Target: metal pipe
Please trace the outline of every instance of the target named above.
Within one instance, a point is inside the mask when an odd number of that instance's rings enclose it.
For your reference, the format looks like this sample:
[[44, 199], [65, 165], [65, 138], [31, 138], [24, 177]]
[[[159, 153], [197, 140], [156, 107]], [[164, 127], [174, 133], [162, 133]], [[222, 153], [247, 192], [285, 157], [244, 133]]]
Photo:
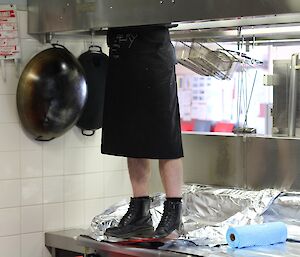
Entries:
[[297, 65], [299, 57], [299, 54], [293, 54], [292, 57], [291, 66], [290, 81], [289, 100], [289, 104], [288, 123], [288, 136], [293, 137], [295, 136], [296, 118], [297, 97], [297, 82], [296, 77], [297, 73]]

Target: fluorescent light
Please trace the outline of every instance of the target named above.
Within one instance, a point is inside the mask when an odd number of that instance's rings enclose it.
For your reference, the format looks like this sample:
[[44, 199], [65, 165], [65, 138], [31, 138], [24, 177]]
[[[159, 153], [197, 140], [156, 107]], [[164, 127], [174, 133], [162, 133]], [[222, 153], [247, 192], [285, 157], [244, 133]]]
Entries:
[[252, 28], [242, 29], [241, 32], [241, 36], [246, 36], [268, 34], [279, 34], [294, 33], [300, 33], [300, 26], [287, 26], [285, 27], [278, 27], [260, 28]]

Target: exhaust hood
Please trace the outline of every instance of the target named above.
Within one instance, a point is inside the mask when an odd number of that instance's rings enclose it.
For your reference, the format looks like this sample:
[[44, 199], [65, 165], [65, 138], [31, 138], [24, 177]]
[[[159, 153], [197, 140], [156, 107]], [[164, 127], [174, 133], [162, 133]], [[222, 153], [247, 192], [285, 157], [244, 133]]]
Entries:
[[250, 26], [255, 25], [300, 23], [300, 0], [53, 0], [49, 1], [41, 0], [28, 0], [28, 7], [29, 13], [28, 17], [29, 29], [29, 34], [41, 34], [62, 32], [95, 31], [110, 27], [129, 26], [172, 23], [180, 23], [179, 29], [183, 30], [207, 27], [211, 28], [224, 27]]

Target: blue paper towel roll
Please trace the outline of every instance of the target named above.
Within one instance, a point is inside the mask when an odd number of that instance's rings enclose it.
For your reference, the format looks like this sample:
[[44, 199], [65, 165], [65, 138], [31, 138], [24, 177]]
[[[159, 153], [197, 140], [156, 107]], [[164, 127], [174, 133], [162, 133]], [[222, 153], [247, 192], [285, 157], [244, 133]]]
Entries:
[[287, 227], [284, 223], [280, 222], [273, 222], [271, 223], [267, 223], [259, 225], [250, 225], [238, 227], [230, 227], [227, 232], [226, 237], [228, 245], [233, 248], [239, 248], [255, 246], [264, 246], [279, 243], [284, 243], [287, 239]]

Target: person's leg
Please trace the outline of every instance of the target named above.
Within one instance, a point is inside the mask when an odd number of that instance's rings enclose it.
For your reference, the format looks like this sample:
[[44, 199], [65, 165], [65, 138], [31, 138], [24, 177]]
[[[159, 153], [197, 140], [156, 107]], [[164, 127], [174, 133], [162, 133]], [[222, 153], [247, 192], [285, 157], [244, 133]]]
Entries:
[[138, 197], [149, 196], [149, 189], [150, 169], [150, 161], [147, 159], [128, 158], [127, 160], [130, 179], [132, 187], [133, 195], [133, 197]]
[[154, 231], [150, 211], [150, 200], [148, 187], [149, 183], [150, 175], [150, 162], [148, 159], [144, 159], [128, 158], [128, 167], [131, 184], [132, 186], [133, 196], [131, 199], [129, 207], [126, 214], [122, 218], [117, 227], [111, 227], [106, 230], [105, 235], [110, 236], [122, 238], [139, 237], [147, 237], [152, 236]]
[[181, 198], [182, 194], [183, 174], [182, 159], [175, 159], [173, 160], [159, 160], [159, 166], [160, 174], [162, 182], [166, 195], [167, 198]]
[[182, 194], [183, 174], [182, 159], [175, 159], [173, 160], [160, 160], [159, 165], [161, 178], [164, 188], [166, 195], [166, 200], [164, 204], [164, 212], [162, 216], [161, 220], [153, 236], [157, 238], [170, 237], [176, 237], [180, 234], [182, 225], [181, 219], [182, 203]]

